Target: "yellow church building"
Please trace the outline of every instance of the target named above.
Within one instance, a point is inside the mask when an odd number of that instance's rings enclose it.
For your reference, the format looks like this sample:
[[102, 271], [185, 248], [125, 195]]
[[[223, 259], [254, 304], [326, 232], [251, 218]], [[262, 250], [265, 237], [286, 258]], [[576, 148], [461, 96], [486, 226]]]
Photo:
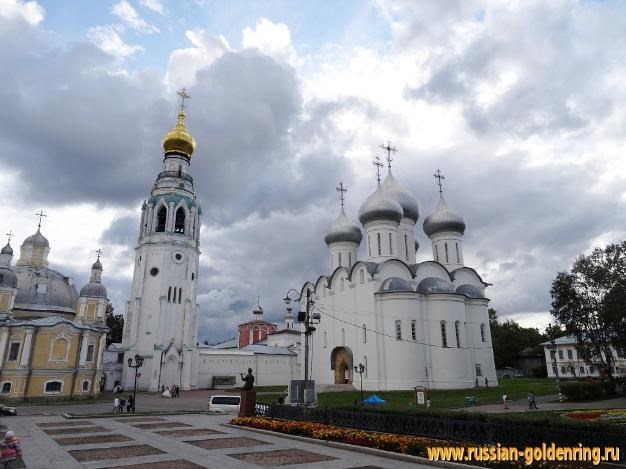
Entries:
[[100, 389], [102, 356], [106, 340], [105, 313], [108, 302], [106, 289], [101, 282], [102, 266], [99, 257], [92, 266], [90, 281], [78, 293], [70, 278], [48, 267], [49, 241], [40, 233], [41, 223], [36, 233], [25, 240], [21, 246], [19, 260], [12, 267], [13, 251], [9, 241], [0, 252], [0, 401], [9, 399], [88, 397], [97, 395]]

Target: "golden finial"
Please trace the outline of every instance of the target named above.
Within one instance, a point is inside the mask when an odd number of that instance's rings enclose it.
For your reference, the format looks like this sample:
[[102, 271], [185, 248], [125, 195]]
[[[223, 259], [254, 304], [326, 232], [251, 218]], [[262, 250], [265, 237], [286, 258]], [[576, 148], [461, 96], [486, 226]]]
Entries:
[[180, 96], [181, 100], [177, 123], [174, 128], [167, 133], [162, 140], [162, 144], [165, 154], [172, 153], [181, 154], [190, 158], [195, 150], [196, 144], [194, 137], [187, 131], [185, 124], [185, 114], [184, 110], [185, 106], [185, 100], [190, 98], [184, 87], [176, 93]]

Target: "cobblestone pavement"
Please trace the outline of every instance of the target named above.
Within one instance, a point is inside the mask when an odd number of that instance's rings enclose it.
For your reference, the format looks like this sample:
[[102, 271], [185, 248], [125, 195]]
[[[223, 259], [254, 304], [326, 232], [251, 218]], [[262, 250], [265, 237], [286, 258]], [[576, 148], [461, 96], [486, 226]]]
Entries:
[[[65, 420], [56, 416], [19, 416], [3, 421], [23, 441], [23, 459], [28, 469], [59, 468], [65, 469], [80, 468], [96, 469], [115, 467], [157, 469], [161, 468], [174, 469], [212, 468], [218, 469], [272, 467], [312, 469], [385, 468], [424, 468], [429, 466], [354, 451], [335, 448], [320, 444], [309, 443], [222, 425], [230, 420], [233, 416], [186, 414], [157, 417], [133, 417], [121, 418], [117, 416], [76, 420]], [[137, 428], [142, 422], [163, 424], [154, 428]]]

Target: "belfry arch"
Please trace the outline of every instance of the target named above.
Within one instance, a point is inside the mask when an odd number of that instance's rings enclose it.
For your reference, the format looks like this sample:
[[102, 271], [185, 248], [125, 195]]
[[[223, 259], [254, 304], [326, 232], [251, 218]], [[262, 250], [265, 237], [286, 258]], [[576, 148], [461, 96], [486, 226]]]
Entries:
[[353, 355], [350, 348], [341, 346], [343, 347], [337, 347], [332, 350], [330, 358], [331, 368], [334, 372], [334, 384], [352, 384], [353, 378], [352, 369], [353, 371]]

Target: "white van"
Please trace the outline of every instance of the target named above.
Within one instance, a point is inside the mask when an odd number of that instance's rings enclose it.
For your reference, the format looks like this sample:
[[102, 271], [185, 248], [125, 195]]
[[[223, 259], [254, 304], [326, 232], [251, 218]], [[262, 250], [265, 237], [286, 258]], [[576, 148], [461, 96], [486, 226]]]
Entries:
[[213, 413], [218, 413], [222, 414], [231, 413], [238, 413], [240, 409], [240, 403], [241, 397], [236, 395], [214, 395], [209, 397], [208, 408], [208, 412]]

